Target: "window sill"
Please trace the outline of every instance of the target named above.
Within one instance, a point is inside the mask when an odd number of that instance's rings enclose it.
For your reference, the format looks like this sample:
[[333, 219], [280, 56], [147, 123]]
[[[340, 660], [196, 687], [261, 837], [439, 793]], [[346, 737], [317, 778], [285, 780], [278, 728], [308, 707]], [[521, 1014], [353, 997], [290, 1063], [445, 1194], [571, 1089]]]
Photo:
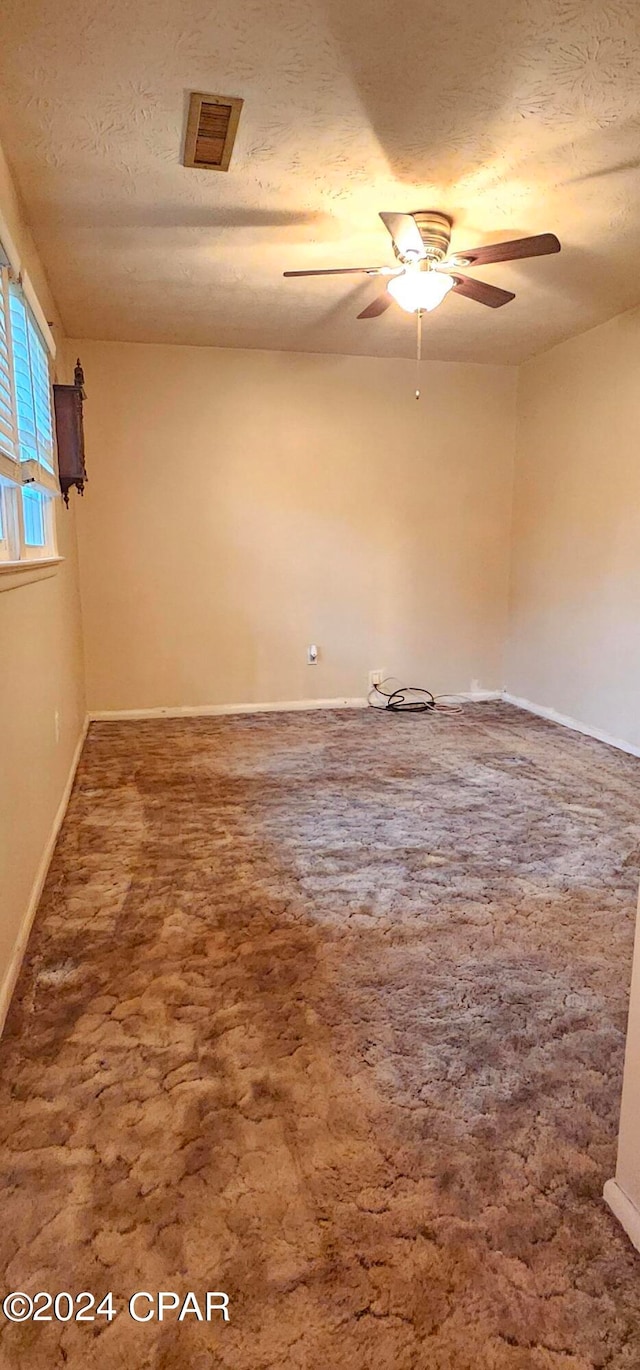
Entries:
[[10, 561], [0, 562], [0, 592], [17, 588], [55, 575], [58, 567], [62, 564], [64, 558], [57, 556], [26, 561]]

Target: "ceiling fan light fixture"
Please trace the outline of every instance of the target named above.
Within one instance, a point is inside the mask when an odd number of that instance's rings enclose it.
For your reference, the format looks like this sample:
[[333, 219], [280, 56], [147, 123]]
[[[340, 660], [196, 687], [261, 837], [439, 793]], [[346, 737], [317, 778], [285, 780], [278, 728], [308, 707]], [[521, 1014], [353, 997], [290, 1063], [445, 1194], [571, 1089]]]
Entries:
[[388, 290], [399, 305], [408, 312], [425, 311], [430, 312], [438, 306], [455, 284], [454, 278], [446, 273], [431, 271], [416, 271], [410, 270], [389, 281]]

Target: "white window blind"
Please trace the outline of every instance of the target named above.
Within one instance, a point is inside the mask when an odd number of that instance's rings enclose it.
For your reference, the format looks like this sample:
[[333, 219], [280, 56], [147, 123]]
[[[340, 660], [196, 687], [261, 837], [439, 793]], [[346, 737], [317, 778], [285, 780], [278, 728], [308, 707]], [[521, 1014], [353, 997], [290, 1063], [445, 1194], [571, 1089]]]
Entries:
[[48, 471], [53, 473], [53, 439], [51, 415], [50, 386], [47, 349], [23, 295], [16, 285], [10, 284], [10, 315], [20, 456], [21, 460], [36, 461]]
[[12, 460], [18, 460], [18, 448], [11, 360], [10, 321], [8, 280], [6, 271], [0, 271], [0, 452]]
[[27, 315], [28, 321], [30, 353], [35, 406], [39, 461], [52, 473], [54, 468], [54, 454], [51, 400], [51, 381], [49, 371], [49, 359], [48, 352], [36, 324], [29, 312]]

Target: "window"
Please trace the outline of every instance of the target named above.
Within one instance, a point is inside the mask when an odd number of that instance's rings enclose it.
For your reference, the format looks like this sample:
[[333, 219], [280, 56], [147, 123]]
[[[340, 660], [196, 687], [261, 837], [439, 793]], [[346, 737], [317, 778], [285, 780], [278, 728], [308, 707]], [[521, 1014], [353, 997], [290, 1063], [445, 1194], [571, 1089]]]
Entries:
[[24, 527], [24, 542], [26, 547], [43, 547], [46, 543], [46, 503], [47, 497], [38, 491], [26, 488], [22, 492]]
[[54, 500], [59, 491], [55, 470], [54, 443], [48, 349], [19, 281], [13, 278], [9, 268], [0, 265], [0, 563], [31, 562], [56, 556], [55, 537]]

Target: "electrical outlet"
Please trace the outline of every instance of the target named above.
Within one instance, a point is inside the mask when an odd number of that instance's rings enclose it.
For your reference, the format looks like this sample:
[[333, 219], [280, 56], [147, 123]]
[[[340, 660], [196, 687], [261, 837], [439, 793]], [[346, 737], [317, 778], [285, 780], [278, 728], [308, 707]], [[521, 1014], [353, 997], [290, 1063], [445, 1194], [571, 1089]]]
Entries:
[[370, 690], [381, 684], [385, 677], [385, 672], [382, 668], [378, 668], [369, 672], [369, 688]]
[[307, 660], [308, 664], [317, 664], [318, 658], [318, 647], [314, 644], [310, 644], [307, 649]]

